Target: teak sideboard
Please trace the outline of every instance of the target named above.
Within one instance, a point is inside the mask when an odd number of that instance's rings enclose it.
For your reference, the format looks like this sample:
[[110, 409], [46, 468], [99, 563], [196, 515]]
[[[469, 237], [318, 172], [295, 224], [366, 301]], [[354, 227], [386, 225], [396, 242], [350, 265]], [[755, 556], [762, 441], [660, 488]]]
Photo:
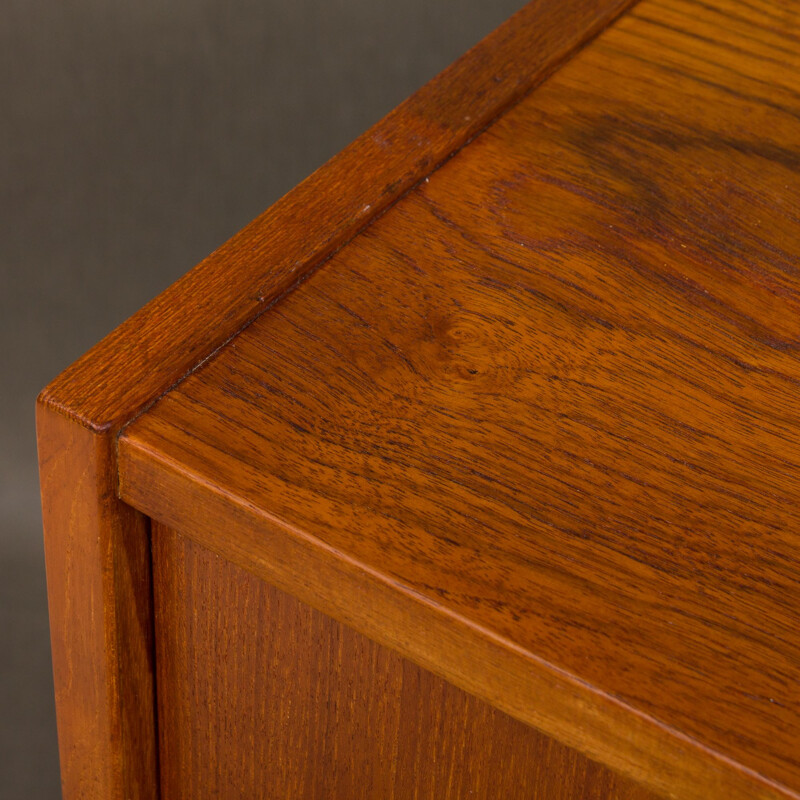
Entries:
[[68, 368], [39, 396], [37, 420], [63, 794], [67, 800], [211, 798], [481, 798], [730, 800], [800, 798], [800, 3], [787, 0], [535, 0]]

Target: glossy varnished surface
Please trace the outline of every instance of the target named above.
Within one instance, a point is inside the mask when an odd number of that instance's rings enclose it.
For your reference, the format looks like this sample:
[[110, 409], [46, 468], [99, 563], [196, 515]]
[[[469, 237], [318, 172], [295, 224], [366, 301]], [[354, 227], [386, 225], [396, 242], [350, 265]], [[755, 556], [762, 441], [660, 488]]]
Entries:
[[116, 482], [115, 437], [108, 432], [100, 435], [41, 405], [37, 409], [37, 428], [54, 685], [57, 714], [62, 797], [66, 800], [149, 800], [157, 795], [157, 756], [148, 519], [116, 498], [112, 488]]
[[[331, 259], [327, 265], [128, 428], [120, 442], [121, 496], [148, 512], [203, 529], [209, 509], [230, 505], [233, 522], [215, 532], [214, 547], [276, 580], [292, 571], [275, 554], [275, 526], [330, 560], [376, 575], [384, 588], [428, 607], [519, 657], [515, 671], [483, 694], [501, 706], [662, 790], [686, 797], [799, 795], [800, 791], [800, 367], [797, 348], [800, 335], [800, 10], [794, 4], [756, 0], [646, 0]], [[571, 679], [586, 730], [610, 711], [618, 740], [607, 746], [557, 714], [572, 696], [563, 686], [521, 708], [522, 687], [545, 671]], [[349, 600], [348, 614], [377, 637], [368, 589]], [[325, 607], [337, 586], [294, 575], [288, 580]], [[407, 631], [385, 633], [394, 647], [412, 652], [413, 617]], [[270, 523], [247, 523], [247, 545], [236, 533], [236, 518], [259, 513]], [[448, 675], [443, 648], [432, 642], [425, 656]]]
[[119, 429], [311, 272], [407, 190], [555, 69], [629, 6], [632, 0], [533, 0], [516, 15], [425, 86], [79, 359], [45, 388], [38, 399], [37, 425], [62, 786], [64, 798], [153, 798], [157, 791], [148, 520], [117, 500], [116, 441]]
[[94, 429], [119, 428], [305, 277], [388, 206], [576, 52], [636, 0], [531, 0], [516, 14], [306, 179], [60, 374], [43, 392], [42, 401]]
[[380, 800], [491, 798], [511, 800], [656, 800], [641, 788], [512, 718], [271, 586], [164, 526], [154, 525], [153, 549], [159, 701], [161, 800], [264, 797], [285, 800], [348, 800], [371, 797]]

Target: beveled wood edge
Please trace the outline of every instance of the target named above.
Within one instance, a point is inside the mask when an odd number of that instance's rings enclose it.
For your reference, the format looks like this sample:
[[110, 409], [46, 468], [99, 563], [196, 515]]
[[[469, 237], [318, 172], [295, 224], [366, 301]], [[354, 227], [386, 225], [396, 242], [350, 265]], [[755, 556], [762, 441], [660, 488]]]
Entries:
[[117, 499], [116, 438], [121, 429], [312, 272], [418, 182], [422, 180], [574, 54], [637, 0], [534, 0], [101, 341], [46, 386], [37, 399], [37, 432], [63, 793], [65, 798], [150, 798], [158, 795], [152, 638], [153, 622], [148, 519]]
[[486, 628], [443, 607], [439, 602], [336, 550], [306, 532], [280, 520], [170, 458], [136, 434], [135, 425], [123, 432], [118, 441], [120, 497], [142, 512], [336, 620], [347, 625], [503, 711], [665, 797], [687, 800], [786, 800], [800, 795], [609, 695]]
[[443, 163], [613, 21], [637, 0], [534, 0], [507, 21], [149, 303], [59, 375], [40, 393], [39, 402], [66, 414], [80, 424], [97, 431], [121, 427], [243, 329], [391, 205], [398, 198]]

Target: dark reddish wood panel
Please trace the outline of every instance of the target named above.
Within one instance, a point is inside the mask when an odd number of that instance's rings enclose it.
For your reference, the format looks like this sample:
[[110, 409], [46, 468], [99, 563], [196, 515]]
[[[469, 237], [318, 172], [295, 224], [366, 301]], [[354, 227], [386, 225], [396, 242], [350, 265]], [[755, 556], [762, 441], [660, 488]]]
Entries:
[[[800, 6], [753, 0], [645, 0], [334, 256], [321, 269], [128, 428], [121, 441], [121, 496], [303, 599], [442, 674], [454, 683], [661, 791], [688, 797], [800, 797], [800, 358], [800, 52], [797, 47]], [[436, 618], [450, 638], [419, 635]]]
[[518, 800], [654, 800], [654, 796], [350, 629], [267, 584], [162, 525], [153, 526], [162, 800], [273, 797], [285, 800], [351, 800], [355, 798], [457, 800], [462, 798]]

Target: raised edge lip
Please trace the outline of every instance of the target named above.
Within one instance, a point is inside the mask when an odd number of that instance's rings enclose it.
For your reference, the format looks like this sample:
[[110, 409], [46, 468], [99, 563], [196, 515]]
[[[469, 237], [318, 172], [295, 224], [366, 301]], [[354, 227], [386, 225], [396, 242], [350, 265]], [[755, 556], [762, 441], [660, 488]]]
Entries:
[[[298, 277], [307, 276], [363, 230], [422, 179], [429, 176], [529, 92], [531, 92], [639, 0], [565, 0], [549, 4], [532, 0], [314, 172], [100, 341], [50, 381], [37, 397], [37, 403], [65, 416], [99, 435], [117, 430], [141, 413], [300, 282], [281, 275], [281, 269]], [[385, 183], [378, 175], [369, 187], [371, 201], [365, 205], [355, 201], [320, 221], [325, 227], [310, 253], [287, 254], [286, 264], [274, 265], [267, 252], [263, 271], [252, 276], [246, 292], [221, 297], [218, 307], [209, 310], [229, 326], [212, 335], [207, 325], [197, 324], [196, 345], [189, 336], [184, 344], [187, 355], [172, 360], [172, 369], [164, 369], [157, 379], [148, 380], [142, 357], [132, 370], [138, 378], [117, 375], [129, 391], [109, 391], [107, 414], [100, 410], [101, 403], [87, 401], [86, 394], [98, 387], [80, 386], [82, 393], [71, 397], [68, 391], [76, 376], [105, 359], [115, 345], [135, 338], [135, 325], [148, 326], [143, 336], [151, 338], [164, 324], [151, 303], [182, 290], [200, 292], [209, 281], [197, 271], [201, 266], [213, 276], [226, 274], [228, 281], [245, 272], [246, 254], [253, 236], [268, 233], [267, 224], [280, 228], [281, 217], [293, 216], [292, 202], [305, 200], [342, 177], [337, 164], [358, 153], [368, 142], [389, 132], [397, 120], [407, 118], [431, 125], [428, 133], [412, 130], [387, 138], [387, 152], [395, 152]], [[540, 54], [523, 70], [513, 53], [542, 39], [552, 32], [556, 34], [548, 49]], [[486, 89], [456, 94], [456, 88], [464, 83], [462, 72], [474, 64], [476, 74], [492, 84]], [[443, 123], [431, 112], [438, 110], [437, 97], [458, 97]], [[234, 256], [243, 256], [240, 264], [226, 265]], [[140, 380], [147, 387], [138, 391], [130, 387]], [[507, 56], [496, 64], [492, 58], [499, 53]], [[499, 76], [497, 66], [509, 68]]]

